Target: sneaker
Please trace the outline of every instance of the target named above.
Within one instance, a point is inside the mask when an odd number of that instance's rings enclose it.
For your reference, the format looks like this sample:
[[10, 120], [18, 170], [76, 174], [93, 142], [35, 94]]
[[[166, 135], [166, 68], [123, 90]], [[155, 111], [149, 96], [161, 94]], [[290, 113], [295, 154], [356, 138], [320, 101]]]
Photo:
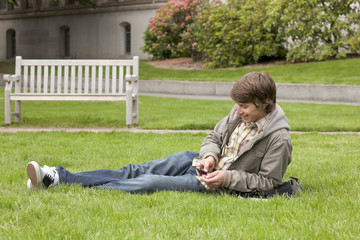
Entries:
[[[59, 176], [57, 170], [53, 167], [49, 167], [45, 165], [42, 169], [37, 162], [33, 161], [27, 164], [27, 172], [31, 183], [33, 188], [38, 189], [48, 188], [51, 184], [52, 185], [54, 186], [59, 184]], [[28, 189], [31, 185], [28, 182]]]

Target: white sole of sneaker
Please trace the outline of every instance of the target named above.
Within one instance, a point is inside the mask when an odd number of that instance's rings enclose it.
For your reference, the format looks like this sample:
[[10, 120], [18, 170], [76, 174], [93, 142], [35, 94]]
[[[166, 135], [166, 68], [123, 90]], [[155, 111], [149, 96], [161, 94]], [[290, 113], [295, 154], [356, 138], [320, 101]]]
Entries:
[[27, 172], [29, 177], [32, 184], [35, 189], [41, 189], [42, 187], [41, 170], [39, 164], [33, 161], [29, 163], [28, 162], [27, 168]]

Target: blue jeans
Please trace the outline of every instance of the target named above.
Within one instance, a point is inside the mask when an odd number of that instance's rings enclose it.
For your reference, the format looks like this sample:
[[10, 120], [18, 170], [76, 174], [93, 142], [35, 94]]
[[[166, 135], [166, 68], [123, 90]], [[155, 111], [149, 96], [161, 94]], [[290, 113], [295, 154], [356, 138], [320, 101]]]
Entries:
[[137, 165], [131, 164], [118, 170], [99, 170], [76, 173], [72, 173], [60, 166], [55, 167], [59, 173], [60, 183], [69, 184], [79, 184], [84, 187], [95, 187], [116, 189], [132, 193], [147, 193], [166, 190], [175, 191], [205, 191], [205, 188], [196, 177], [195, 167], [192, 167], [192, 161], [194, 157], [198, 157], [200, 154], [193, 152], [187, 151], [173, 154], [163, 159], [147, 162]]

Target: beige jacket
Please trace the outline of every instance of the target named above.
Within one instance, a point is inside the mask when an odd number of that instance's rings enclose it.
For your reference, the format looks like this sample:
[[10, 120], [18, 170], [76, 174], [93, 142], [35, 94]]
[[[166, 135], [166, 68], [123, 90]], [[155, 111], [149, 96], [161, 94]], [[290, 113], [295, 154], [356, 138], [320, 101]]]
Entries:
[[[259, 134], [250, 141], [244, 146], [236, 157], [236, 161], [225, 171], [225, 179], [222, 185], [223, 188], [242, 192], [249, 192], [253, 190], [263, 191], [272, 189], [280, 185], [288, 165], [291, 161], [292, 146], [289, 133], [289, 127], [287, 119], [283, 111], [280, 106], [276, 105], [276, 108]], [[236, 114], [236, 106], [234, 106], [228, 116], [224, 118], [216, 125], [214, 129], [204, 140], [201, 146], [200, 153], [200, 158], [205, 158], [210, 155], [215, 157], [216, 161], [218, 162], [222, 148], [227, 144], [231, 134], [236, 127], [242, 120], [240, 116]]]

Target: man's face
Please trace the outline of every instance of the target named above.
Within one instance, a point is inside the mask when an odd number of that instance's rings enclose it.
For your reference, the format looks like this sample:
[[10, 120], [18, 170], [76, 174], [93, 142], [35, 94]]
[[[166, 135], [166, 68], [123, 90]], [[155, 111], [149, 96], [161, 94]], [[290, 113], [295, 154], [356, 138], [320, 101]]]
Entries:
[[236, 114], [240, 115], [242, 119], [245, 123], [257, 122], [258, 121], [262, 118], [267, 115], [267, 114], [263, 108], [258, 108], [252, 103], [237, 103], [236, 105], [237, 107]]

